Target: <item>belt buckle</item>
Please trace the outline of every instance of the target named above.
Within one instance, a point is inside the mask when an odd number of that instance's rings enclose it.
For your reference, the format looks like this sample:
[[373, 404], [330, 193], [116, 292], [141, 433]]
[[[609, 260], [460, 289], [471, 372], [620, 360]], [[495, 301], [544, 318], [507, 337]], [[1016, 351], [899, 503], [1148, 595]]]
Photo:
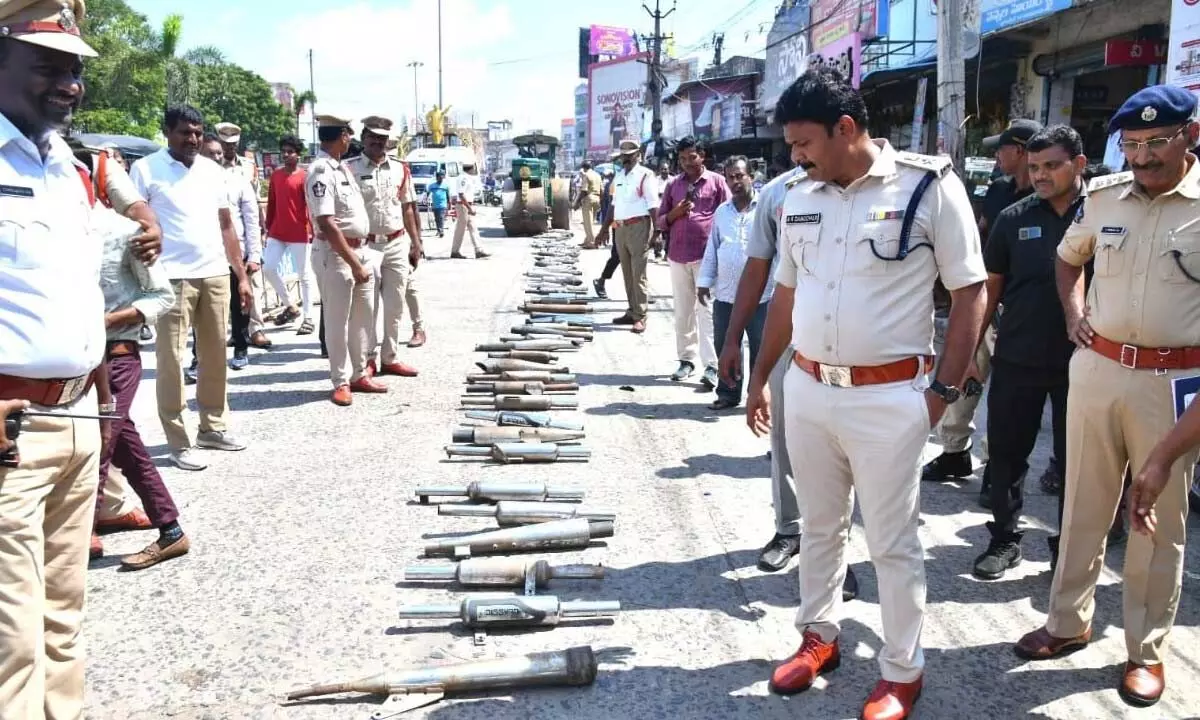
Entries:
[[831, 386], [844, 388], [853, 387], [852, 376], [852, 368], [845, 366], [836, 366], [821, 364], [817, 364], [821, 383]]
[[[1121, 347], [1118, 361], [1121, 366], [1130, 369], [1135, 369], [1137, 364], [1138, 348], [1135, 346], [1124, 344]], [[1126, 360], [1127, 356], [1131, 359]]]
[[73, 378], [63, 381], [62, 389], [59, 397], [55, 405], [65, 405], [70, 403], [77, 399], [83, 393], [88, 376], [84, 375]]

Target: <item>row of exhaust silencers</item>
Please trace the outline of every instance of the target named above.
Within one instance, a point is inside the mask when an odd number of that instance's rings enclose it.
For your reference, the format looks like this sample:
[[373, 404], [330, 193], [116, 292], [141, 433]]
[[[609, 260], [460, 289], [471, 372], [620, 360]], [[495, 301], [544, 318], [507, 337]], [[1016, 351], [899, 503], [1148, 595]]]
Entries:
[[[517, 342], [526, 341], [532, 338], [538, 339], [553, 340], [564, 342], [580, 343], [577, 348], [593, 339], [589, 337], [570, 337], [566, 334], [555, 332], [553, 333], [542, 333], [529, 335], [525, 334], [509, 333], [500, 335], [497, 339], [500, 342]], [[590, 335], [590, 333], [576, 332], [572, 332], [571, 335]]]
[[528, 410], [539, 411], [559, 409], [578, 409], [578, 402], [576, 398], [559, 395], [500, 395], [496, 396], [482, 395], [465, 395], [460, 397], [460, 408], [477, 408], [490, 407], [496, 410], [516, 410], [521, 411]]
[[483, 457], [505, 464], [528, 463], [544, 463], [564, 461], [577, 461], [586, 462], [590, 457], [590, 449], [578, 446], [531, 442], [514, 442], [510, 443], [497, 443], [490, 446], [481, 446], [465, 444], [452, 444], [444, 447], [447, 457]]
[[467, 444], [489, 446], [499, 443], [523, 442], [528, 443], [555, 443], [574, 442], [585, 438], [585, 433], [580, 430], [571, 430], [551, 428], [523, 427], [499, 427], [461, 426], [454, 429], [452, 435], [452, 442], [456, 444]]
[[572, 337], [578, 336], [582, 339], [589, 340], [594, 339], [594, 330], [593, 326], [582, 327], [565, 323], [556, 323], [540, 322], [538, 323], [527, 323], [510, 327], [510, 332], [523, 335], [554, 334], [562, 334]]
[[583, 431], [584, 427], [582, 423], [569, 422], [545, 412], [495, 412], [470, 410], [464, 415], [469, 419], [491, 422], [501, 427], [544, 428]]
[[389, 713], [385, 715], [383, 709], [374, 713], [373, 718], [384, 718], [440, 701], [446, 693], [471, 693], [490, 690], [545, 686], [587, 686], [594, 682], [598, 668], [595, 654], [590, 646], [580, 646], [561, 651], [533, 653], [528, 655], [412, 669], [395, 673], [386, 673], [355, 680], [324, 683], [292, 690], [286, 697], [290, 700], [344, 693], [359, 693], [389, 696], [385, 708]]
[[584, 519], [569, 519], [489, 531], [439, 540], [426, 544], [424, 551], [426, 557], [444, 556], [467, 557], [479, 555], [545, 551], [549, 550], [586, 548], [593, 539], [613, 537], [614, 523], [610, 521], [591, 521]]
[[608, 510], [588, 507], [573, 503], [561, 503], [526, 501], [501, 501], [493, 505], [467, 504], [442, 504], [438, 506], [438, 514], [442, 516], [469, 517], [494, 517], [500, 527], [511, 527], [578, 518], [586, 519], [590, 521], [615, 521], [616, 513]]
[[586, 297], [589, 291], [581, 287], [553, 285], [528, 285], [524, 288], [524, 292], [528, 294], [563, 294], [578, 297]]
[[531, 371], [564, 374], [570, 373], [570, 369], [564, 366], [514, 359], [501, 359], [497, 360], [477, 361], [475, 365], [486, 373], [498, 373], [512, 371]]
[[528, 313], [578, 314], [590, 314], [594, 309], [591, 304], [535, 303], [527, 302], [518, 307], [518, 311]]
[[542, 304], [590, 305], [593, 301], [591, 297], [574, 295], [567, 293], [536, 293], [527, 295], [524, 300], [525, 303]]
[[551, 278], [555, 280], [566, 280], [577, 279], [582, 275], [582, 271], [576, 268], [561, 266], [555, 268], [547, 268], [543, 269], [537, 268], [526, 271], [525, 276], [533, 278]]
[[466, 377], [468, 383], [504, 381], [515, 381], [540, 382], [549, 384], [562, 383], [577, 383], [577, 375], [569, 373], [553, 373], [537, 370], [517, 370], [515, 371], [502, 371], [498, 373], [469, 373]]
[[418, 487], [415, 492], [421, 504], [427, 504], [430, 497], [459, 499], [464, 498], [474, 502], [485, 503], [494, 503], [502, 501], [553, 502], [580, 502], [584, 498], [585, 490], [538, 482], [495, 480], [473, 481], [465, 486], [430, 486]]
[[564, 324], [573, 327], [584, 329], [592, 329], [597, 323], [595, 318], [588, 316], [566, 315], [540, 315], [527, 317], [525, 322], [527, 325], [546, 324]]
[[[545, 339], [524, 339], [516, 341], [500, 341], [489, 343], [476, 344], [475, 352], [499, 352], [515, 350], [527, 350], [553, 352], [567, 350], [578, 350], [585, 342], [581, 340], [549, 338]], [[532, 369], [530, 368], [512, 368], [516, 369]]]
[[463, 587], [523, 587], [526, 595], [533, 595], [537, 589], [547, 587], [552, 580], [601, 580], [605, 574], [605, 568], [601, 565], [570, 564], [566, 565], [551, 565], [545, 560], [531, 560], [523, 558], [501, 558], [470, 558], [457, 563], [446, 563], [415, 565], [406, 568], [404, 576], [406, 581], [455, 583]]
[[[505, 351], [488, 352], [486, 356], [490, 359], [514, 359], [523, 360], [545, 364], [551, 364], [558, 361], [559, 357], [551, 352], [538, 350], [503, 350]], [[501, 371], [500, 375], [505, 374]], [[496, 375], [490, 373], [487, 375]]]
[[583, 285], [583, 280], [579, 275], [556, 273], [526, 273], [526, 278], [534, 278], [538, 284], [553, 284], [576, 285]]
[[[543, 273], [558, 275], [575, 276], [582, 276], [582, 271], [572, 265], [557, 264], [538, 267], [532, 272]], [[541, 275], [533, 275], [530, 277], [541, 277]]]
[[470, 394], [511, 395], [576, 395], [580, 386], [576, 383], [547, 383], [532, 381], [481, 381], [466, 385], [466, 392]]
[[477, 597], [464, 598], [458, 604], [438, 605], [413, 604], [400, 606], [398, 618], [411, 620], [456, 619], [471, 629], [554, 626], [565, 620], [591, 620], [616, 617], [621, 609], [619, 601], [561, 601], [558, 597], [550, 595], [533, 596]]

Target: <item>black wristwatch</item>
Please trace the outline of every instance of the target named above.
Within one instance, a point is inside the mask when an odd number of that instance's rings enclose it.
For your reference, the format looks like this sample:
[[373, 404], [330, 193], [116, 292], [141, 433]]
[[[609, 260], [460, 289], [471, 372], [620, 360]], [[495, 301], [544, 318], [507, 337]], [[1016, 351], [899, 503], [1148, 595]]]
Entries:
[[929, 389], [941, 398], [945, 403], [951, 404], [957, 401], [962, 395], [961, 390], [957, 387], [945, 385], [937, 380], [933, 380], [930, 384]]

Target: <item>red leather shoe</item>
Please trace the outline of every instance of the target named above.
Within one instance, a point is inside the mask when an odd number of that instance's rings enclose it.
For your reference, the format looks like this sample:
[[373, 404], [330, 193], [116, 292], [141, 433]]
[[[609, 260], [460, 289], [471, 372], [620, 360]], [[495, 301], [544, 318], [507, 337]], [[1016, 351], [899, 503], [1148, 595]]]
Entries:
[[920, 696], [922, 688], [922, 677], [913, 682], [903, 683], [882, 680], [878, 683], [866, 702], [859, 720], [904, 720], [910, 716], [913, 707]]
[[341, 406], [348, 406], [352, 404], [352, 397], [350, 385], [344, 384], [337, 387], [332, 393], [331, 400], [334, 404]]
[[101, 538], [96, 533], [91, 534], [89, 559], [96, 559], [103, 556], [103, 547]]
[[106, 534], [125, 531], [132, 531], [150, 529], [154, 527], [147, 515], [141, 508], [135, 508], [134, 510], [116, 517], [98, 520], [94, 531], [98, 534]]
[[365, 373], [367, 377], [375, 377], [378, 373], [377, 365], [376, 360], [373, 358], [368, 361], [365, 369]]
[[418, 370], [404, 363], [397, 362], [385, 363], [380, 366], [379, 375], [392, 375], [404, 377], [418, 377]]
[[840, 664], [840, 649], [836, 639], [831, 643], [824, 643], [817, 633], [810, 631], [804, 631], [802, 644], [798, 651], [786, 661], [774, 669], [769, 684], [769, 689], [776, 694], [787, 695], [801, 692], [808, 689], [819, 674], [837, 669]]
[[349, 389], [353, 392], [382, 394], [388, 392], [387, 386], [377, 382], [369, 376], [364, 375], [363, 377], [349, 384]]

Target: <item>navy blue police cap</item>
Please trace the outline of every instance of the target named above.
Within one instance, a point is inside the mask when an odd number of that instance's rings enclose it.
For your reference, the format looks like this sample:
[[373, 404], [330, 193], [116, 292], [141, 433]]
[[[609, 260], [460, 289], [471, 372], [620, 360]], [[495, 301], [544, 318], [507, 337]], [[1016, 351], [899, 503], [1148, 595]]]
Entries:
[[1189, 90], [1173, 85], [1156, 85], [1142, 89], [1127, 99], [1111, 118], [1108, 129], [1110, 133], [1120, 130], [1138, 130], [1184, 124], [1193, 118], [1197, 105], [1196, 97]]

